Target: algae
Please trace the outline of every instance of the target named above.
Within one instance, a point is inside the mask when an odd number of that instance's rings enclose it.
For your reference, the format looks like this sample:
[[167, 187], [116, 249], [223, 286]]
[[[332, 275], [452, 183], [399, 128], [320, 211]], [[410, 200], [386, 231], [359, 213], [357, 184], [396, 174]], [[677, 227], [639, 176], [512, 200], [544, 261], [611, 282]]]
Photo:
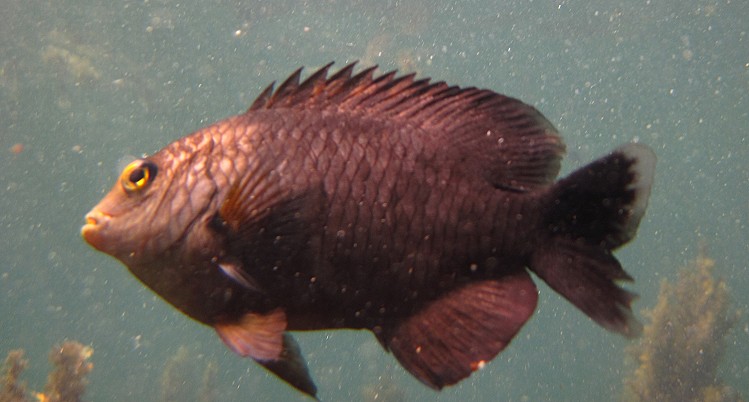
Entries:
[[645, 313], [650, 322], [646, 325], [640, 342], [629, 351], [639, 365], [626, 381], [624, 401], [742, 401], [741, 396], [729, 385], [725, 385], [717, 372], [726, 348], [726, 338], [735, 322], [739, 319], [740, 312], [731, 307], [728, 286], [724, 280], [716, 278], [714, 274], [715, 261], [706, 255], [705, 247], [701, 245], [698, 257], [680, 270], [675, 283], [662, 281], [656, 306]]
[[54, 367], [49, 374], [43, 392], [37, 392], [29, 391], [24, 381], [20, 379], [21, 374], [28, 366], [28, 361], [23, 358], [24, 352], [20, 349], [9, 352], [5, 361], [3, 369], [3, 386], [0, 390], [0, 402], [77, 402], [81, 401], [88, 382], [87, 377], [93, 368], [93, 364], [89, 360], [93, 353], [93, 348], [83, 345], [75, 341], [66, 341], [53, 347], [49, 354], [49, 360]]

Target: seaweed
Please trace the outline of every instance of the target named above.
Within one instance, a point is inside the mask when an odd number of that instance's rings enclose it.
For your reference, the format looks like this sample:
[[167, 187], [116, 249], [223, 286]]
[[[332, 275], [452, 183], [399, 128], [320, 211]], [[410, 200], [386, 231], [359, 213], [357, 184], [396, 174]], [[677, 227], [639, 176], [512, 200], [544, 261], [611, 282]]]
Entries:
[[29, 402], [33, 401], [46, 402], [81, 402], [88, 381], [87, 376], [93, 368], [93, 364], [89, 360], [93, 352], [92, 348], [73, 341], [65, 341], [61, 345], [57, 345], [52, 348], [49, 355], [49, 359], [53, 366], [53, 370], [49, 373], [44, 392], [32, 392], [27, 389], [25, 382], [20, 380], [21, 373], [28, 367], [28, 361], [23, 358], [24, 351], [20, 349], [10, 351], [5, 360], [3, 372], [3, 386], [0, 392], [0, 402]]
[[639, 365], [626, 381], [625, 401], [742, 401], [741, 396], [719, 378], [718, 369], [725, 351], [727, 335], [741, 313], [731, 307], [728, 288], [725, 281], [714, 276], [715, 261], [705, 255], [705, 247], [701, 245], [699, 253], [695, 260], [679, 271], [676, 283], [662, 282], [656, 306], [645, 313], [650, 322], [646, 325], [640, 343], [629, 350]]
[[[203, 356], [196, 356], [186, 345], [178, 346], [177, 352], [166, 360], [161, 377], [161, 388], [160, 401], [165, 402], [188, 401], [211, 402], [220, 400], [217, 383], [218, 367], [213, 361], [205, 361]], [[199, 384], [199, 389], [196, 389], [196, 384]]]
[[22, 402], [26, 401], [27, 390], [25, 383], [20, 380], [20, 375], [28, 367], [28, 360], [23, 358], [24, 350], [18, 349], [9, 352], [4, 363], [3, 370], [3, 385], [0, 391], [0, 402]]
[[[49, 360], [53, 367], [47, 377], [47, 381], [42, 392], [33, 392], [20, 377], [30, 364], [24, 357], [25, 352], [21, 349], [12, 350], [8, 353], [0, 373], [2, 380], [0, 387], [0, 402], [81, 402], [88, 383], [88, 375], [93, 369], [93, 364], [90, 360], [93, 353], [93, 348], [74, 341], [66, 341], [53, 347], [49, 353]], [[218, 366], [212, 361], [205, 362], [200, 358], [193, 358], [188, 347], [180, 346], [174, 355], [167, 359], [161, 377], [161, 389], [160, 400], [165, 402], [193, 400], [203, 402], [213, 402], [221, 399], [217, 386]], [[194, 384], [199, 384], [197, 391]]]
[[47, 383], [44, 388], [42, 402], [76, 402], [81, 401], [88, 381], [86, 377], [93, 369], [93, 364], [89, 360], [93, 353], [93, 349], [74, 341], [65, 341], [60, 345], [52, 348], [49, 355], [49, 360], [53, 364], [54, 368], [48, 376]]

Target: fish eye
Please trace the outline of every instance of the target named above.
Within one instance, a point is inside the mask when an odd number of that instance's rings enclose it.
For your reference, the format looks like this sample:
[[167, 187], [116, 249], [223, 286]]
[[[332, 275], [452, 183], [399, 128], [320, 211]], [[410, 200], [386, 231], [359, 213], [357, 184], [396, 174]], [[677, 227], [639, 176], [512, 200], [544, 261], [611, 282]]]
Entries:
[[147, 186], [156, 175], [157, 169], [154, 163], [142, 160], [136, 160], [127, 165], [122, 172], [120, 179], [122, 186], [126, 192], [130, 193], [142, 190]]

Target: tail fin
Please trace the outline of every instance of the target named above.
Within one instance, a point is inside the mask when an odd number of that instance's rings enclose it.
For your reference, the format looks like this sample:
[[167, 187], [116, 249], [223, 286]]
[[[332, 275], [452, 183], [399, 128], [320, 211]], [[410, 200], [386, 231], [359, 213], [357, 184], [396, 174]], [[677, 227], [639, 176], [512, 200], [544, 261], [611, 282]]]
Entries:
[[549, 238], [534, 253], [531, 259], [531, 269], [551, 287], [603, 327], [630, 337], [637, 336], [642, 328], [632, 314], [630, 304], [636, 295], [618, 286], [616, 280], [633, 280], [623, 269], [611, 252], [633, 238], [646, 208], [653, 180], [655, 161], [655, 154], [646, 145], [628, 144], [578, 170], [555, 184], [550, 193], [550, 204], [544, 222]]

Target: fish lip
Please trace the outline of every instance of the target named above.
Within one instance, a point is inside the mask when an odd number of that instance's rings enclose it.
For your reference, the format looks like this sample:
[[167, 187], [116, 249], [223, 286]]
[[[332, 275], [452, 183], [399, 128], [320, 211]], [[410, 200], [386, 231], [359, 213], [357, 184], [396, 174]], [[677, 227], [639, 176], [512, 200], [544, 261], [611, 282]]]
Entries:
[[103, 212], [99, 210], [94, 209], [85, 215], [86, 225], [85, 223], [84, 228], [89, 227], [95, 227], [103, 224], [110, 219], [112, 215]]
[[101, 234], [102, 230], [113, 216], [95, 209], [85, 215], [85, 219], [86, 223], [81, 227], [81, 236], [90, 244], [97, 249], [101, 249], [102, 241], [102, 236]]

